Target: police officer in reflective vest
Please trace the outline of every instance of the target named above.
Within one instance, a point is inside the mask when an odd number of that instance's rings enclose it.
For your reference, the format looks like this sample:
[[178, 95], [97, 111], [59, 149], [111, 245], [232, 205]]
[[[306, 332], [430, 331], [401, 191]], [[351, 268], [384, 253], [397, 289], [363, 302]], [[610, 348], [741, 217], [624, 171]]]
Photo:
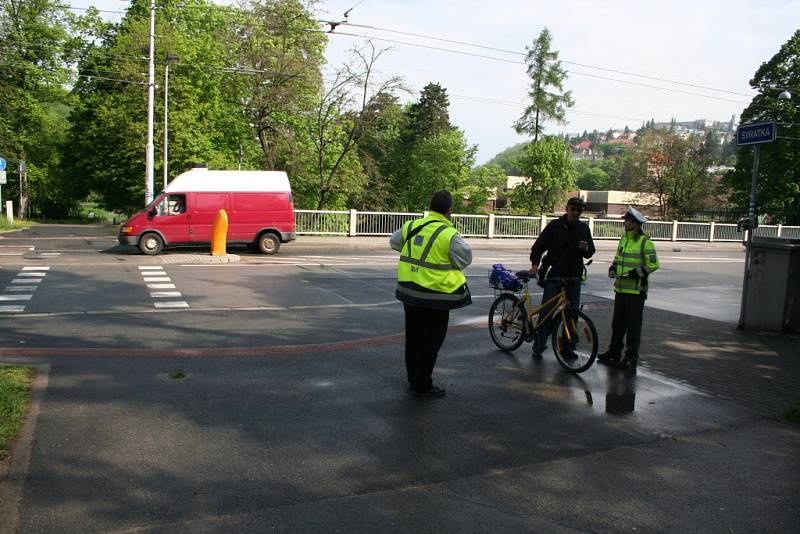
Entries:
[[[660, 267], [654, 244], [641, 228], [647, 219], [642, 213], [630, 206], [623, 218], [625, 232], [618, 244], [614, 261], [608, 271], [608, 276], [615, 279], [615, 298], [612, 325], [612, 335], [608, 350], [598, 356], [598, 360], [628, 371], [635, 373], [638, 364], [644, 304], [647, 294], [649, 275]], [[624, 357], [622, 352], [624, 336], [626, 339]]]
[[446, 389], [432, 384], [432, 374], [440, 348], [446, 337], [450, 310], [471, 304], [471, 297], [463, 271], [472, 261], [472, 249], [453, 227], [451, 220], [453, 199], [448, 190], [434, 192], [430, 205], [430, 216], [408, 222], [391, 235], [390, 247], [400, 253], [396, 298], [404, 303], [406, 336], [405, 357], [408, 382], [414, 395], [422, 397], [443, 397]]

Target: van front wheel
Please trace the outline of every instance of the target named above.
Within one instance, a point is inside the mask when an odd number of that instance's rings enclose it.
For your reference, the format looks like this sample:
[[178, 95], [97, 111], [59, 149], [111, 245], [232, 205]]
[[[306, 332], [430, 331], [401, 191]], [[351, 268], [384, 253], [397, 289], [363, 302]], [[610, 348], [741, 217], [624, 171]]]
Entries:
[[163, 240], [157, 233], [147, 233], [142, 236], [138, 242], [138, 246], [141, 252], [146, 255], [156, 255], [160, 253], [163, 248]]
[[268, 254], [273, 254], [277, 253], [279, 249], [281, 244], [280, 240], [278, 236], [272, 233], [264, 233], [259, 237], [257, 242], [258, 248], [261, 253]]

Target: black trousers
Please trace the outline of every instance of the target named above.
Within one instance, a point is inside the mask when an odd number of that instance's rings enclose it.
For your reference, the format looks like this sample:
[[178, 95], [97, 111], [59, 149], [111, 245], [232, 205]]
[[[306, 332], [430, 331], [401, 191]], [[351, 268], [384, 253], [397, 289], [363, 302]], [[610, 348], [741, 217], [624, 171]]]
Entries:
[[446, 337], [449, 319], [449, 310], [443, 310], [418, 307], [404, 304], [406, 340], [405, 347], [405, 360], [408, 380], [416, 392], [425, 392], [431, 389], [432, 383], [432, 373], [441, 347]]
[[637, 294], [615, 293], [611, 341], [609, 347], [609, 351], [614, 354], [622, 354], [623, 344], [623, 338], [625, 338], [625, 359], [638, 361], [641, 341], [641, 334], [645, 296]]

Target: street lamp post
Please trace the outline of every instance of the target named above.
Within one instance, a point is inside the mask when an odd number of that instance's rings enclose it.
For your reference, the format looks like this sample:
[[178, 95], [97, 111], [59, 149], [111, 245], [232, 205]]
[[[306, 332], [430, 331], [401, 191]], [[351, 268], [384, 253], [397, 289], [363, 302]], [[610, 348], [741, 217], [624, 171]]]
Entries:
[[164, 123], [163, 146], [163, 176], [164, 188], [166, 189], [168, 182], [168, 116], [169, 68], [171, 62], [179, 60], [179, 56], [175, 54], [168, 54], [166, 58], [165, 69], [164, 96]]

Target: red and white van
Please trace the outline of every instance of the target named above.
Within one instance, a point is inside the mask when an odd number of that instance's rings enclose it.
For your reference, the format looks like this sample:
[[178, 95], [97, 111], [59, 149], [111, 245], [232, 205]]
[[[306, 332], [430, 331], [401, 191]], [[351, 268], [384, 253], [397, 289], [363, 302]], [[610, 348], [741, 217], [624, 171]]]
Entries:
[[225, 209], [228, 217], [227, 243], [251, 244], [265, 254], [275, 254], [282, 244], [296, 239], [296, 231], [291, 190], [287, 174], [279, 171], [226, 171], [197, 168], [178, 175], [168, 185], [144, 210], [134, 215], [121, 225], [118, 239], [121, 244], [137, 246], [144, 255], [156, 255], [166, 246], [210, 243], [213, 223], [220, 209]]

